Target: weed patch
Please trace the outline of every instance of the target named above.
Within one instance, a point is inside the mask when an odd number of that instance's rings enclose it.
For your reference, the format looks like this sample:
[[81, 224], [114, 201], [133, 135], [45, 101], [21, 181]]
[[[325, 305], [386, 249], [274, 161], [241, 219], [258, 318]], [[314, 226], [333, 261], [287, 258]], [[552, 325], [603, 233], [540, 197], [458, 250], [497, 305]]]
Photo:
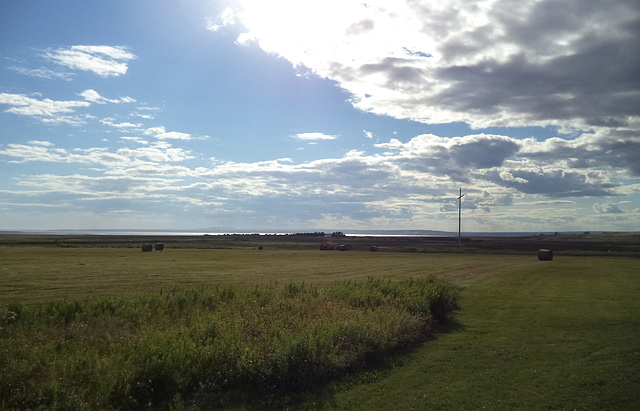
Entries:
[[228, 405], [234, 398], [297, 392], [308, 390], [368, 364], [371, 359], [424, 340], [436, 321], [445, 321], [456, 307], [457, 288], [432, 277], [398, 282], [374, 279], [338, 282], [322, 289], [301, 283], [259, 285], [251, 287], [227, 286], [210, 289], [176, 290], [128, 299], [60, 300], [39, 305], [11, 304], [0, 328], [0, 397], [3, 408], [87, 409], [165, 407], [189, 404]]

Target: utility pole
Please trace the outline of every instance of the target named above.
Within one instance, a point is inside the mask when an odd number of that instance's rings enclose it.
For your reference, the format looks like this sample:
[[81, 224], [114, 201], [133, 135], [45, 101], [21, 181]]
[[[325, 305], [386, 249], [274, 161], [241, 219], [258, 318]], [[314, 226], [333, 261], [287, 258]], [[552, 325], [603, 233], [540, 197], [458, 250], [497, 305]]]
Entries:
[[461, 200], [464, 195], [462, 193], [460, 187], [460, 193], [458, 198], [459, 202], [459, 240], [458, 244], [460, 248], [461, 246]]

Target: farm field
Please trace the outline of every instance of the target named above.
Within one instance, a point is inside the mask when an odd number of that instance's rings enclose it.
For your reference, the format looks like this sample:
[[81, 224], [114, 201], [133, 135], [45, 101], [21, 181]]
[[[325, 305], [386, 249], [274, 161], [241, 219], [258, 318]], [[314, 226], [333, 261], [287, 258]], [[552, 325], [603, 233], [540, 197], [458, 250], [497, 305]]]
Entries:
[[68, 248], [46, 247], [0, 247], [1, 272], [0, 299], [2, 305], [16, 301], [29, 303], [50, 301], [63, 298], [83, 299], [97, 297], [113, 297], [143, 295], [152, 292], [224, 285], [248, 285], [296, 282], [324, 285], [343, 280], [365, 280], [369, 277], [397, 280], [433, 274], [441, 278], [465, 283], [485, 274], [495, 266], [504, 264], [515, 265], [523, 261], [535, 261], [535, 257], [507, 256], [499, 259], [486, 255], [462, 255], [407, 253], [333, 252], [286, 250], [272, 250], [168, 249], [161, 252], [142, 253], [138, 248]]
[[[169, 248], [161, 252], [141, 253], [139, 248], [89, 247], [57, 247], [51, 245], [0, 247], [0, 310], [5, 313], [11, 304], [37, 305], [56, 301], [136, 298], [179, 290], [203, 290], [229, 286], [244, 288], [278, 285], [299, 284], [326, 289], [337, 282], [383, 280], [399, 281], [434, 276], [462, 287], [454, 320], [440, 326], [431, 340], [384, 358], [380, 363], [303, 392], [230, 404], [230, 408], [351, 409], [567, 409], [634, 409], [640, 400], [640, 279], [637, 258], [558, 255], [553, 262], [539, 262], [534, 254], [382, 252], [376, 253], [365, 251], [329, 252], [281, 247], [259, 250], [252, 247], [229, 249]], [[10, 370], [3, 370], [1, 378], [10, 377]], [[188, 402], [172, 405], [190, 407]]]

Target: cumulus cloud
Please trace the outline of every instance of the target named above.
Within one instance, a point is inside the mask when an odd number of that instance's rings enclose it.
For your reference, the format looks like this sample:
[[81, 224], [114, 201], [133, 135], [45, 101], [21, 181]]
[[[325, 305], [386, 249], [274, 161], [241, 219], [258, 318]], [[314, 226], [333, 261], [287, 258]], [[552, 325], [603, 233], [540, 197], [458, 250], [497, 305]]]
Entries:
[[6, 112], [26, 116], [31, 116], [39, 118], [42, 122], [57, 122], [76, 123], [80, 121], [77, 117], [66, 115], [75, 112], [74, 108], [81, 107], [87, 107], [91, 104], [86, 101], [57, 101], [46, 98], [41, 100], [21, 94], [0, 93], [0, 104], [4, 104], [14, 106], [4, 111]]
[[237, 12], [237, 19], [248, 29], [238, 39], [242, 44], [252, 40], [266, 51], [283, 56], [295, 65], [304, 65], [319, 75], [336, 81], [351, 94], [354, 106], [365, 111], [429, 123], [467, 122], [476, 128], [492, 126], [569, 125], [587, 130], [593, 127], [629, 128], [636, 123], [640, 108], [640, 85], [637, 81], [637, 68], [640, 64], [640, 54], [634, 50], [640, 39], [637, 23], [640, 18], [640, 3], [628, 1], [597, 3], [578, 0], [522, 2], [511, 0], [486, 0], [476, 1], [450, 0], [435, 2], [416, 1], [388, 3], [371, 2], [363, 3], [330, 0], [312, 5], [299, 5], [286, 0], [265, 3], [259, 0], [245, 0]]
[[137, 57], [124, 46], [95, 46], [77, 45], [66, 48], [60, 48], [53, 50], [48, 50], [44, 55], [45, 58], [57, 64], [76, 70], [90, 71], [102, 77], [119, 76], [125, 74], [128, 69], [128, 61]]

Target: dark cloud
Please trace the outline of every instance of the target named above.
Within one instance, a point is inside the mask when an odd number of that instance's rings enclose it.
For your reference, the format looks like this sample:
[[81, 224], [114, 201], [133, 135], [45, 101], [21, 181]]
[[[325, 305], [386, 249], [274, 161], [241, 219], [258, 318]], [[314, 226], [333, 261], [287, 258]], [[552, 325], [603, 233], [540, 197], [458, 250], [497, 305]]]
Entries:
[[637, 118], [640, 113], [640, 54], [636, 50], [640, 40], [640, 3], [636, 0], [544, 0], [532, 1], [510, 0], [480, 1], [450, 0], [438, 2], [408, 0], [397, 4], [368, 9], [365, 14], [344, 15], [343, 25], [326, 28], [327, 34], [316, 30], [303, 34], [314, 40], [326, 37], [326, 41], [311, 41], [303, 54], [280, 37], [260, 27], [252, 35], [270, 45], [268, 51], [278, 53], [296, 65], [307, 66], [320, 76], [331, 79], [352, 95], [349, 101], [357, 108], [367, 112], [434, 124], [466, 122], [476, 129], [491, 127], [555, 126], [587, 131], [593, 128], [637, 128]]
[[545, 196], [554, 198], [569, 197], [593, 197], [610, 196], [614, 194], [610, 191], [616, 185], [602, 182], [600, 183], [590, 182], [587, 175], [575, 172], [559, 170], [537, 171], [509, 169], [510, 178], [506, 178], [498, 170], [492, 170], [482, 173], [478, 173], [477, 177], [501, 186], [515, 189], [522, 193], [531, 194], [540, 194]]
[[558, 57], [542, 63], [531, 59], [522, 54], [514, 56], [504, 63], [488, 60], [472, 65], [443, 67], [435, 73], [438, 78], [451, 84], [447, 89], [423, 101], [429, 104], [445, 104], [450, 109], [490, 115], [506, 111], [526, 117], [532, 122], [548, 121], [558, 123], [562, 121], [581, 120], [592, 126], [621, 127], [628, 125], [628, 118], [640, 112], [640, 54], [629, 49], [629, 45], [614, 42], [590, 45], [588, 49], [577, 51], [574, 55]]
[[[362, 103], [359, 107], [378, 113], [430, 122], [467, 121], [475, 127], [518, 125], [576, 124], [579, 128], [598, 127], [614, 128], [629, 127], [640, 112], [640, 54], [636, 50], [640, 40], [640, 1], [547, 0], [527, 2], [513, 0], [502, 0], [494, 3], [488, 11], [470, 2], [453, 3], [448, 7], [440, 8], [418, 1], [410, 1], [409, 5], [423, 21], [423, 32], [434, 40], [438, 58], [408, 61], [396, 57], [384, 56], [359, 68], [363, 82], [372, 73], [385, 75], [386, 83], [377, 84], [394, 92], [394, 99]], [[353, 76], [346, 77], [344, 68], [336, 79], [340, 81], [356, 81]], [[404, 47], [405, 54], [415, 58], [416, 52]], [[474, 13], [485, 18], [486, 22], [474, 21]]]
[[505, 159], [514, 155], [519, 150], [519, 145], [512, 139], [499, 136], [483, 136], [480, 139], [453, 145], [450, 149], [449, 155], [461, 166], [465, 168], [488, 168], [501, 166]]
[[361, 75], [380, 74], [385, 74], [388, 80], [388, 84], [392, 85], [399, 82], [406, 82], [413, 83], [420, 82], [423, 77], [423, 71], [410, 65], [411, 61], [399, 58], [388, 57], [378, 63], [366, 64], [361, 66], [359, 70]]
[[449, 176], [456, 180], [469, 182], [469, 170], [476, 169], [485, 169], [501, 166], [506, 159], [516, 154], [519, 149], [519, 144], [513, 139], [504, 136], [488, 135], [476, 135], [453, 139], [441, 139], [434, 136], [425, 135], [416, 137], [406, 144], [393, 143], [385, 144], [379, 144], [378, 147], [400, 149], [400, 155], [389, 160], [404, 169], [417, 171], [444, 176]]
[[540, 163], [551, 164], [561, 161], [567, 161], [568, 166], [574, 169], [585, 169], [612, 168], [624, 170], [631, 176], [640, 176], [640, 133], [634, 132], [619, 132], [614, 130], [601, 135], [584, 135], [576, 140], [553, 139], [532, 149], [526, 149], [526, 157], [535, 160]]

